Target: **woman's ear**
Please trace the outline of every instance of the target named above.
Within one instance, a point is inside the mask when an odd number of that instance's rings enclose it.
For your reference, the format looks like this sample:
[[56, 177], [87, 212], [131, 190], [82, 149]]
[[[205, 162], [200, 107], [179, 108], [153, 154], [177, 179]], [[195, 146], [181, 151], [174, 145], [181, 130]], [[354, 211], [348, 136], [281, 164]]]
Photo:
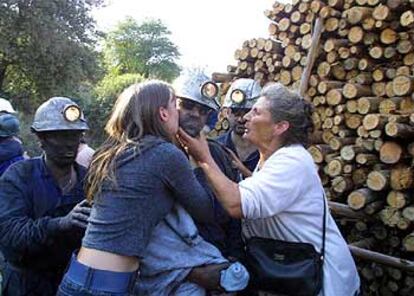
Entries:
[[273, 130], [275, 135], [279, 136], [283, 134], [284, 132], [288, 130], [290, 125], [288, 121], [280, 121], [275, 124]]
[[167, 109], [163, 107], [160, 107], [159, 112], [160, 117], [161, 121], [165, 122], [168, 121], [169, 117], [169, 113]]

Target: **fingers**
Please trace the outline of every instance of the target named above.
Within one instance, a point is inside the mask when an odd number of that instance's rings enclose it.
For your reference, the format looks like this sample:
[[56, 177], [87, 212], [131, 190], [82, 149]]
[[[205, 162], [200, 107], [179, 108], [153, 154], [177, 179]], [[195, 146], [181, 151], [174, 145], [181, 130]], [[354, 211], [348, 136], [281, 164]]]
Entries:
[[82, 207], [90, 207], [90, 206], [89, 202], [85, 199], [86, 200], [83, 200], [77, 204], [77, 206]]
[[77, 213], [81, 213], [85, 215], [89, 216], [91, 212], [91, 208], [87, 207], [81, 207], [74, 209], [74, 212]]
[[184, 145], [186, 145], [190, 142], [194, 140], [191, 136], [184, 131], [185, 130], [180, 127], [178, 131], [178, 134], [179, 138]]
[[85, 221], [73, 220], [72, 223], [72, 225], [76, 226], [80, 228], [86, 229], [88, 223]]
[[89, 217], [90, 216], [79, 212], [76, 212], [72, 214], [72, 219], [75, 220], [84, 221], [86, 222]]

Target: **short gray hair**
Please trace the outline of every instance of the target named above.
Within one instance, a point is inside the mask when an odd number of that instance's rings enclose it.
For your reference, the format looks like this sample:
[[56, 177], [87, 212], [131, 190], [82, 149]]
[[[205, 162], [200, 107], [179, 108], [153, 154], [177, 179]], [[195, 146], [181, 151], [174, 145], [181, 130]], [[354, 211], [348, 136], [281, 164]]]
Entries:
[[268, 101], [268, 109], [270, 112], [274, 123], [285, 121], [289, 122], [289, 128], [283, 135], [283, 145], [285, 146], [293, 144], [301, 144], [306, 147], [308, 145], [309, 135], [313, 129], [312, 112], [312, 108], [311, 104], [303, 99], [298, 93], [291, 91], [281, 84], [279, 83], [271, 83], [263, 88], [261, 95]]

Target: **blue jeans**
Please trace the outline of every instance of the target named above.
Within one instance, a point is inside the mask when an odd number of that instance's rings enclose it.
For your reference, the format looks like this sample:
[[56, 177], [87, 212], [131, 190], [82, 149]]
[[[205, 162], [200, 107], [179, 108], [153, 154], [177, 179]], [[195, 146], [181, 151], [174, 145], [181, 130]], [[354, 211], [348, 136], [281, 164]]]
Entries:
[[107, 296], [111, 295], [116, 296], [126, 296], [133, 295], [133, 290], [136, 278], [136, 272], [115, 272], [95, 269], [87, 266], [77, 261], [75, 253], [71, 260], [70, 265], [59, 287], [57, 294], [59, 296]]

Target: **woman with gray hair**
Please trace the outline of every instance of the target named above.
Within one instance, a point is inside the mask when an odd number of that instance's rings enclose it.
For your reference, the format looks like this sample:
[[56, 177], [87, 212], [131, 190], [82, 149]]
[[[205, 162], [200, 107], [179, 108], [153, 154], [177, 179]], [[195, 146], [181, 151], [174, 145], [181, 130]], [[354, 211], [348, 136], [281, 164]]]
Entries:
[[255, 237], [310, 244], [315, 248], [318, 253], [322, 253], [323, 218], [325, 217], [325, 240], [323, 270], [323, 286], [318, 295], [354, 295], [358, 293], [360, 283], [356, 267], [346, 243], [339, 231], [329, 211], [323, 212], [327, 207], [323, 188], [312, 158], [306, 149], [309, 134], [313, 127], [311, 117], [311, 105], [295, 93], [290, 91], [280, 84], [271, 84], [264, 88], [259, 99], [250, 112], [245, 115], [246, 129], [243, 137], [259, 148], [260, 159], [252, 177], [246, 179], [237, 184], [226, 178], [218, 169], [210, 155], [205, 141], [191, 138], [181, 130], [179, 134], [183, 144], [205, 172], [219, 200], [227, 212], [233, 217], [243, 219], [242, 229], [245, 240]]

